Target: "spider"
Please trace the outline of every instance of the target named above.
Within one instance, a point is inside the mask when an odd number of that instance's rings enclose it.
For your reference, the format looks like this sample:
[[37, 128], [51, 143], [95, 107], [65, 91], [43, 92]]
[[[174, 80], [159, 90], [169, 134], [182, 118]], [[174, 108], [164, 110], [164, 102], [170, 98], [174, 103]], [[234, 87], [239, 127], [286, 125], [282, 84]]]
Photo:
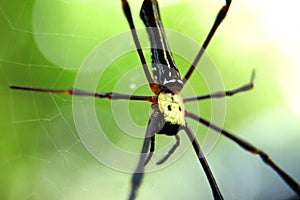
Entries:
[[247, 151], [260, 157], [265, 164], [271, 167], [296, 194], [300, 197], [300, 187], [298, 183], [272, 161], [266, 153], [244, 140], [225, 130], [197, 115], [185, 109], [184, 103], [192, 101], [196, 101], [211, 98], [220, 98], [234, 95], [241, 92], [247, 91], [253, 88], [254, 70], [249, 83], [232, 90], [214, 92], [210, 94], [184, 98], [179, 95], [181, 91], [189, 79], [217, 29], [225, 17], [231, 4], [231, 0], [226, 0], [225, 4], [220, 10], [202, 46], [193, 62], [184, 77], [182, 78], [174, 61], [166, 39], [162, 23], [160, 17], [159, 8], [157, 0], [144, 0], [141, 7], [140, 16], [146, 27], [151, 44], [152, 72], [152, 76], [151, 74], [140, 44], [127, 0], [121, 0], [124, 13], [131, 30], [131, 32], [136, 48], [140, 60], [148, 83], [154, 95], [150, 96], [143, 96], [122, 94], [113, 92], [103, 93], [97, 93], [75, 89], [48, 89], [17, 86], [9, 86], [14, 89], [42, 92], [59, 93], [72, 95], [91, 96], [97, 98], [106, 98], [112, 100], [122, 99], [151, 102], [153, 111], [148, 122], [148, 123], [141, 152], [137, 166], [131, 180], [131, 188], [129, 198], [131, 200], [135, 199], [144, 175], [144, 168], [151, 158], [155, 149], [155, 134], [163, 134], [175, 137], [176, 142], [169, 151], [157, 164], [161, 164], [167, 160], [179, 145], [180, 139], [178, 135], [179, 131], [183, 130], [189, 138], [195, 152], [209, 182], [212, 194], [215, 199], [223, 199], [222, 194], [200, 146], [186, 119], [190, 118], [210, 128], [231, 140]]

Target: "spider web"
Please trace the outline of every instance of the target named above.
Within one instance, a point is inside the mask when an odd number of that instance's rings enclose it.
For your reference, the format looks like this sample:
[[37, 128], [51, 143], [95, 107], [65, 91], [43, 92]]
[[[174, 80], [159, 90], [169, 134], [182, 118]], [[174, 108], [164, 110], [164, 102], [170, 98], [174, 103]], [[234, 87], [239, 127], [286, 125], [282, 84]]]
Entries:
[[[125, 21], [118, 2], [106, 1], [69, 1], [58, 0], [16, 1], [12, 3], [7, 0], [1, 0], [0, 5], [1, 44], [0, 53], [1, 116], [0, 121], [1, 132], [0, 151], [0, 199], [125, 199], [129, 188], [130, 174], [122, 173], [103, 165], [88, 152], [82, 143], [73, 120], [72, 103], [76, 102], [85, 106], [90, 102], [90, 98], [74, 98], [64, 95], [46, 94], [9, 90], [7, 86], [12, 85], [53, 88], [68, 88], [73, 85], [78, 69], [88, 54], [102, 41], [117, 33], [127, 30], [127, 25]], [[188, 196], [192, 199], [210, 197], [210, 189], [191, 150], [178, 162], [146, 178], [143, 184], [144, 192], [142, 197], [148, 197], [152, 199], [155, 194], [161, 199]], [[216, 177], [224, 177], [230, 169], [235, 169], [236, 159], [232, 158], [226, 159], [230, 150], [241, 151], [228, 142], [229, 150], [224, 151], [222, 144], [213, 152], [210, 164], [216, 172]], [[120, 69], [118, 63], [114, 69], [113, 65], [108, 74], [109, 78], [104, 78], [101, 83], [101, 91], [110, 91], [117, 79], [129, 69]], [[112, 124], [106, 124], [107, 131], [112, 133], [110, 140], [138, 151], [140, 147], [138, 144], [120, 136], [118, 128]], [[240, 167], [248, 170], [254, 180], [261, 175], [260, 168], [263, 168], [257, 159], [245, 158], [241, 156], [236, 158], [241, 162], [246, 162], [251, 159], [251, 166]], [[112, 117], [110, 103], [101, 100], [96, 104], [101, 116]], [[169, 194], [170, 180], [179, 172], [178, 182], [187, 183], [186, 187], [172, 185], [173, 191], [176, 187], [181, 194]], [[237, 184], [234, 180], [240, 177], [231, 179], [225, 177], [220, 187], [226, 188], [225, 183], [229, 185], [224, 192], [228, 197]], [[146, 107], [142, 107], [138, 114], [143, 116], [134, 120], [141, 124], [146, 124], [148, 115], [141, 114], [148, 111]], [[292, 125], [290, 129], [292, 133], [299, 128], [294, 121], [286, 121]], [[250, 187], [253, 193], [261, 191], [259, 182], [256, 186]], [[268, 175], [273, 177], [266, 183], [270, 186], [273, 180], [278, 181], [269, 170]], [[285, 144], [299, 138], [293, 135], [289, 139], [285, 139]], [[291, 145], [290, 157], [298, 158]], [[246, 123], [241, 125], [239, 133], [243, 130], [249, 128]], [[138, 13], [138, 4], [133, 6], [133, 12]], [[192, 186], [201, 187], [201, 194], [196, 190]], [[256, 122], [255, 127], [261, 127], [261, 122]], [[153, 181], [163, 176], [160, 183]], [[278, 191], [285, 192], [283, 185]], [[223, 163], [231, 160], [229, 166]], [[83, 115], [83, 120], [88, 120], [87, 116]], [[109, 27], [107, 21], [111, 24], [118, 24]], [[196, 173], [200, 178], [193, 179]], [[284, 112], [278, 111], [277, 117]], [[274, 150], [271, 146], [267, 153]], [[242, 77], [236, 81], [247, 79]], [[243, 115], [237, 111], [238, 117]], [[242, 195], [248, 191], [241, 191]], [[185, 24], [190, 22], [184, 19]], [[282, 186], [279, 180], [277, 185]], [[269, 119], [275, 120], [271, 115]]]
[[[0, 63], [1, 75], [1, 85], [2, 93], [1, 98], [5, 106], [1, 106], [1, 111], [6, 118], [1, 118], [2, 135], [1, 144], [1, 186], [0, 199], [85, 199], [89, 197], [94, 200], [99, 193], [97, 186], [101, 186], [101, 195], [109, 197], [111, 188], [104, 185], [124, 185], [117, 190], [126, 190], [128, 178], [126, 174], [118, 174], [114, 171], [104, 167], [89, 154], [81, 143], [72, 120], [72, 98], [67, 96], [47, 94], [26, 93], [11, 91], [5, 93], [7, 85], [21, 85], [54, 88], [68, 88], [73, 85], [76, 70], [83, 61], [86, 55], [102, 40], [111, 33], [106, 32], [99, 34], [103, 29], [92, 24], [84, 26], [85, 21], [101, 18], [110, 10], [119, 10], [118, 5], [107, 5], [109, 1], [100, 3], [79, 1], [27, 1], [12, 2], [6, 1], [1, 1], [0, 12], [2, 43]], [[115, 198], [122, 198], [121, 193], [116, 193]], [[86, 31], [81, 31], [82, 26]], [[106, 174], [110, 174], [109, 178]]]

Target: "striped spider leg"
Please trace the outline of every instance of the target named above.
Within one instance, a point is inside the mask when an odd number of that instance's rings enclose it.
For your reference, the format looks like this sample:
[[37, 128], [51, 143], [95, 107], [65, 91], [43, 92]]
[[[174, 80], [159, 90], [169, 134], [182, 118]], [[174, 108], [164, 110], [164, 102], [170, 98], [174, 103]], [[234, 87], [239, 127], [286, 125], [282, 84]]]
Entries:
[[104, 98], [112, 100], [135, 100], [142, 101], [155, 102], [156, 97], [152, 96], [143, 96], [131, 95], [123, 94], [112, 92], [106, 92], [108, 93], [102, 92], [97, 93], [81, 90], [73, 88], [67, 89], [54, 89], [38, 88], [19, 86], [10, 86], [11, 90], [12, 89], [22, 90], [39, 92], [54, 93], [67, 94], [71, 95], [82, 96], [88, 96], [98, 98]]

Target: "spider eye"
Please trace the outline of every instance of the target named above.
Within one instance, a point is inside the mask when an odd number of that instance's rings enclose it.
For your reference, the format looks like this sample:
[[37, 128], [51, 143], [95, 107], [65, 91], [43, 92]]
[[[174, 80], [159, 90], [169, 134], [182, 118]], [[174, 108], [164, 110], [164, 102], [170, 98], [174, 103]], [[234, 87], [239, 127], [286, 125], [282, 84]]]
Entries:
[[181, 111], [181, 107], [179, 105], [179, 111]]
[[167, 107], [170, 112], [172, 110], [171, 105], [168, 105]]

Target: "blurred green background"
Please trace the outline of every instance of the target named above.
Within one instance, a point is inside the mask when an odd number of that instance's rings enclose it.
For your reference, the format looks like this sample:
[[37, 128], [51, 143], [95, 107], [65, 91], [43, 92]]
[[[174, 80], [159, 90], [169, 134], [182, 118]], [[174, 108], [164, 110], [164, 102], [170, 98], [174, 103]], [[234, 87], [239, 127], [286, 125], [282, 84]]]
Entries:
[[[0, 199], [8, 200], [17, 199], [42, 199], [46, 200], [69, 199], [126, 199], [128, 194], [131, 174], [119, 171], [106, 166], [93, 157], [82, 143], [76, 129], [73, 117], [72, 102], [76, 101], [71, 96], [36, 93], [10, 90], [9, 85], [55, 88], [71, 88], [74, 84], [78, 69], [96, 46], [113, 36], [128, 30], [128, 26], [122, 12], [120, 2], [116, 0], [35, 0], [0, 0], [0, 93], [1, 97], [0, 114]], [[300, 17], [296, 10], [297, 1], [289, 0], [277, 6], [273, 1], [242, 0], [233, 2], [227, 18], [221, 26], [209, 47], [208, 53], [221, 74], [226, 89], [234, 88], [248, 81], [252, 69], [255, 68], [257, 76], [254, 90], [227, 99], [225, 128], [243, 137], [267, 152], [279, 165], [300, 182], [299, 144], [300, 140], [300, 57]], [[225, 138], [220, 138], [216, 146], [208, 155], [208, 160], [225, 198], [230, 199], [288, 199], [294, 196], [293, 192], [267, 167], [258, 158], [244, 151]], [[164, 169], [147, 174], [138, 195], [138, 199], [211, 199], [211, 193], [205, 176], [191, 148], [180, 159]], [[218, 0], [210, 2], [191, 0], [165, 0], [160, 2], [163, 21], [165, 27], [186, 35], [199, 43], [203, 41], [217, 13], [223, 2]], [[97, 117], [111, 141], [122, 148], [136, 152], [140, 151], [142, 140], [126, 137], [114, 122], [109, 101], [100, 100], [91, 103], [97, 108]], [[133, 68], [139, 61], [137, 55], [133, 52], [111, 64], [99, 82], [97, 91], [111, 91], [122, 75]], [[135, 123], [144, 126], [149, 115], [149, 103], [130, 102], [130, 116]], [[142, 1], [129, 1], [137, 28], [144, 28], [137, 14]], [[196, 75], [190, 80], [194, 90], [200, 93], [206, 93], [208, 89], [201, 85]], [[210, 118], [210, 102], [200, 102], [199, 104], [203, 117]], [[182, 75], [186, 71], [188, 64], [176, 57]], [[174, 140], [159, 135], [157, 147]], [[151, 94], [150, 90], [145, 86], [133, 91], [137, 94]], [[199, 128], [196, 136], [202, 141], [205, 128]], [[143, 74], [131, 77], [145, 81]], [[121, 92], [131, 91], [130, 85]], [[127, 159], [113, 155], [113, 159]]]

